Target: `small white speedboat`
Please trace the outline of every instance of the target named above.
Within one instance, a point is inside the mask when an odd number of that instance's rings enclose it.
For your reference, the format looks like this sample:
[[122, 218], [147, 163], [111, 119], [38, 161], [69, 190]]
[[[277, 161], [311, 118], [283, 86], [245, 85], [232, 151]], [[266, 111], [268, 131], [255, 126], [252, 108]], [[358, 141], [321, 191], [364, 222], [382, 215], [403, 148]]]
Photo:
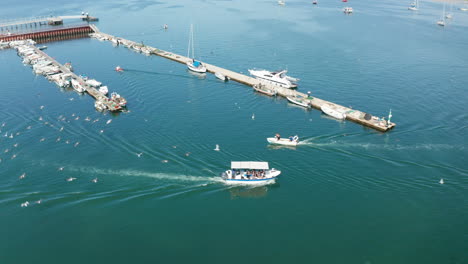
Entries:
[[341, 112], [326, 105], [322, 105], [321, 108], [321, 109], [324, 113], [337, 119], [342, 120], [346, 119], [346, 114]]
[[88, 85], [96, 88], [101, 86], [102, 84], [102, 83], [94, 79], [88, 79], [84, 82], [86, 82], [87, 85], [88, 83]]
[[291, 138], [283, 138], [275, 137], [267, 138], [267, 140], [270, 144], [274, 144], [290, 146], [297, 146], [298, 142], [299, 144], [299, 139], [297, 135]]
[[215, 75], [217, 78], [223, 81], [228, 81], [229, 78], [226, 76], [218, 72], [216, 72]]
[[244, 185], [260, 185], [273, 184], [281, 173], [282, 172], [273, 168], [269, 170], [269, 166], [268, 162], [264, 162], [244, 161], [241, 162], [237, 161], [231, 161], [231, 169], [226, 171], [222, 173], [221, 177], [223, 181], [227, 184]]
[[108, 93], [108, 87], [106, 86], [101, 86], [99, 89], [99, 93], [100, 91], [103, 95], [107, 95]]
[[300, 97], [286, 97], [288, 101], [294, 104], [299, 105], [306, 108], [311, 108], [311, 103], [309, 101], [304, 98]]
[[344, 13], [349, 14], [353, 13], [353, 8], [351, 7], [345, 7], [343, 10]]

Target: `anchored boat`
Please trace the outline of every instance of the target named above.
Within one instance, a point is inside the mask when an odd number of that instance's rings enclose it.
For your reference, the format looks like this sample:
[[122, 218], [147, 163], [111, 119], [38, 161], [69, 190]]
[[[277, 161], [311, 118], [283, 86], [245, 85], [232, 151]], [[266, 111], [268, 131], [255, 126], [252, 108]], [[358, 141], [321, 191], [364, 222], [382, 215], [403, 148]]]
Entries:
[[276, 96], [277, 94], [278, 93], [274, 90], [266, 88], [264, 85], [260, 84], [255, 84], [254, 86], [253, 84], [253, 89], [258, 92], [269, 96]]
[[[205, 66], [199, 61], [195, 60], [194, 49], [193, 29], [193, 25], [191, 25], [190, 30], [190, 35], [189, 39], [188, 52], [187, 57], [192, 59], [186, 62], [186, 64], [189, 70], [199, 73], [205, 73], [207, 70]], [[190, 51], [191, 49], [191, 53], [190, 55]], [[189, 56], [192, 55], [192, 57]]]
[[288, 101], [294, 104], [299, 105], [306, 108], [311, 108], [311, 103], [306, 99], [302, 97], [299, 97], [295, 96], [293, 97], [286, 97]]
[[223, 172], [221, 176], [223, 180], [226, 184], [251, 185], [262, 185], [275, 183], [276, 180], [281, 173], [282, 172], [273, 168], [269, 170], [269, 166], [268, 162], [242, 161], [231, 161], [231, 169]]
[[249, 73], [254, 76], [260, 79], [262, 79], [268, 81], [272, 84], [278, 85], [284, 88], [297, 88], [297, 84], [296, 82], [300, 80], [286, 75], [287, 71], [288, 70], [282, 70], [277, 72], [273, 72], [265, 70], [258, 70], [248, 69]]
[[346, 114], [336, 110], [326, 105], [322, 105], [321, 108], [321, 109], [324, 113], [337, 119], [343, 120], [346, 119]]

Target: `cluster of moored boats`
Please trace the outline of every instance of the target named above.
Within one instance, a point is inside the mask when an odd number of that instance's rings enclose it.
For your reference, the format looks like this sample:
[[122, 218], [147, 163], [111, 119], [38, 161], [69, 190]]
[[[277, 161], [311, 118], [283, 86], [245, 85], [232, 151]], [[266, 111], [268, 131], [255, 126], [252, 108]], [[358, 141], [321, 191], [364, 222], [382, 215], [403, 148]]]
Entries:
[[141, 43], [138, 43], [119, 38], [113, 37], [100, 33], [92, 33], [88, 35], [91, 36], [89, 37], [95, 38], [100, 41], [109, 41], [115, 46], [123, 46], [131, 50], [142, 53], [148, 55], [152, 53], [157, 51], [157, 49], [152, 48], [145, 45]]
[[27, 64], [31, 65], [34, 73], [43, 76], [50, 81], [55, 83], [58, 87], [66, 88], [70, 87], [79, 93], [90, 92], [87, 90], [91, 87], [96, 89], [103, 96], [97, 96], [95, 105], [96, 109], [101, 111], [105, 110], [116, 111], [122, 110], [122, 108], [126, 107], [126, 100], [115, 92], [111, 94], [110, 98], [106, 96], [109, 91], [107, 86], [102, 86], [102, 83], [84, 76], [79, 77], [72, 73], [73, 69], [71, 63], [67, 63], [62, 66], [45, 55], [34, 46], [36, 43], [32, 40], [19, 40], [21, 41], [2, 42], [2, 46], [16, 49], [19, 56], [23, 57], [23, 64]]

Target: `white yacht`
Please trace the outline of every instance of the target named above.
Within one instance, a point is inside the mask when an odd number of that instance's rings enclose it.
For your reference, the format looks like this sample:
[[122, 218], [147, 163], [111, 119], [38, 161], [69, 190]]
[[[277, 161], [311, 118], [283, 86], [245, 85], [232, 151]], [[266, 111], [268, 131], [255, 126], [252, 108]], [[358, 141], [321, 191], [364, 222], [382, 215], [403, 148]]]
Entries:
[[[188, 47], [188, 52], [187, 57], [192, 59], [186, 62], [186, 64], [189, 70], [199, 73], [205, 73], [207, 70], [205, 66], [199, 61], [195, 60], [194, 49], [194, 44], [193, 29], [193, 25], [191, 25], [190, 30], [189, 42]], [[190, 53], [191, 50], [191, 55]]]
[[81, 93], [85, 92], [85, 88], [83, 86], [78, 80], [74, 79], [72, 79], [71, 82], [73, 89], [74, 89], [78, 92]]
[[269, 166], [268, 162], [242, 161], [231, 161], [231, 169], [224, 172], [221, 176], [223, 180], [226, 184], [249, 185], [262, 185], [275, 183], [276, 180], [281, 173], [282, 172], [273, 168], [269, 170]]
[[296, 82], [300, 80], [286, 75], [287, 71], [288, 70], [283, 70], [275, 72], [271, 72], [266, 70], [260, 70], [248, 69], [249, 73], [259, 79], [265, 80], [272, 84], [280, 86], [284, 88], [297, 88], [297, 84]]

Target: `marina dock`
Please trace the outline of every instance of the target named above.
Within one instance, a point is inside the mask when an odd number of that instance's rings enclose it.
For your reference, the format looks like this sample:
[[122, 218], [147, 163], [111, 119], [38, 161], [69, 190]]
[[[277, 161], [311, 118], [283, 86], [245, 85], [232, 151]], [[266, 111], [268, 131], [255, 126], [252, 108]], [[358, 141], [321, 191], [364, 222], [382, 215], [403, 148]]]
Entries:
[[87, 84], [81, 77], [77, 75], [68, 68], [61, 64], [44, 52], [40, 50], [36, 46], [32, 45], [29, 46], [34, 49], [37, 54], [39, 54], [44, 57], [51, 61], [53, 65], [59, 67], [59, 68], [62, 72], [63, 73], [69, 74], [71, 75], [73, 79], [75, 79], [82, 84], [88, 94], [94, 98], [96, 100], [101, 102], [111, 111], [114, 109], [112, 101], [108, 100], [108, 97], [103, 94], [100, 92], [95, 88]]
[[[209, 73], [220, 73], [234, 81], [250, 86], [258, 85], [260, 84], [268, 89], [276, 91], [277, 94], [284, 97], [299, 97], [308, 102], [309, 102], [312, 107], [321, 110], [321, 106], [327, 106], [330, 108], [345, 114], [347, 120], [375, 129], [382, 132], [385, 132], [395, 127], [396, 124], [365, 112], [353, 109], [315, 97], [309, 97], [307, 94], [299, 92], [296, 90], [284, 88], [258, 79], [210, 64], [202, 62]], [[146, 47], [150, 54], [162, 57], [184, 64], [189, 61], [191, 61], [191, 59], [181, 55], [159, 49], [139, 43], [110, 35], [99, 31], [99, 29], [94, 25], [90, 25], [94, 32], [106, 38], [111, 41], [113, 40], [128, 47], [136, 46], [141, 47]]]

